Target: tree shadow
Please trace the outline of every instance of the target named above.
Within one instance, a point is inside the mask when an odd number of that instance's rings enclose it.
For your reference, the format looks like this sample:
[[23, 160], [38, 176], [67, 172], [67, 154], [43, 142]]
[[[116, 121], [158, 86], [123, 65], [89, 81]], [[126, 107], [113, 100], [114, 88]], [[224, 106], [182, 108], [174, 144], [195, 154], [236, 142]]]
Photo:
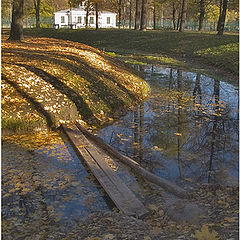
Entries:
[[30, 103], [34, 106], [34, 107], [41, 115], [45, 117], [47, 124], [48, 128], [52, 130], [56, 130], [56, 124], [53, 116], [43, 108], [43, 106], [32, 97], [30, 96], [22, 90], [20, 88], [16, 83], [10, 80], [2, 73], [2, 79], [4, 80], [10, 85], [24, 98]]
[[97, 121], [97, 120], [94, 116], [87, 103], [83, 100], [81, 96], [72, 89], [52, 75], [41, 69], [37, 67], [28, 65], [26, 64], [22, 64], [18, 63], [17, 66], [23, 67], [32, 72], [43, 79], [44, 80], [49, 83], [56, 89], [60, 92], [68, 97], [75, 105], [79, 113], [83, 118], [85, 120], [93, 120]]
[[[136, 100], [136, 97], [127, 89], [117, 81], [114, 77], [100, 69], [98, 69], [88, 65], [87, 63], [76, 56], [64, 54], [59, 54], [58, 52], [50, 51], [44, 52], [37, 50], [31, 51], [33, 50], [16, 49], [12, 48], [5, 51], [8, 52], [18, 54], [25, 57], [32, 59], [34, 58], [39, 60], [39, 58], [43, 58], [47, 60], [69, 69], [78, 76], [82, 77], [90, 83], [92, 83], [88, 87], [97, 97], [107, 103], [112, 109], [116, 107], [116, 104], [123, 107], [124, 103], [120, 97], [113, 93], [113, 90], [97, 77], [98, 76], [111, 80], [119, 89], [121, 91], [125, 93], [134, 101]], [[70, 63], [69, 61], [65, 61], [58, 58], [64, 58], [68, 60], [76, 62], [76, 64]], [[53, 85], [54, 81], [49, 82], [57, 89], [58, 84], [54, 84]], [[113, 102], [109, 101], [109, 97], [116, 99]], [[45, 73], [49, 75], [53, 78], [58, 79], [46, 72]], [[29, 69], [32, 67], [28, 65], [28, 70], [33, 71]], [[61, 81], [57, 80], [59, 83], [63, 84]], [[46, 81], [46, 78], [42, 78]], [[22, 64], [18, 66], [23, 66]], [[38, 75], [35, 71], [34, 73]], [[44, 71], [38, 68], [39, 70]]]

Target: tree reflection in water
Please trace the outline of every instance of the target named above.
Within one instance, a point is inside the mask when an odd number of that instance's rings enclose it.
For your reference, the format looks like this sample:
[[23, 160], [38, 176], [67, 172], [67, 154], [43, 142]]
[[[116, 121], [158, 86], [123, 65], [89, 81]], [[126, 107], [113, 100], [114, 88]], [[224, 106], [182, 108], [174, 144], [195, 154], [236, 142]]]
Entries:
[[210, 78], [204, 75], [156, 66], [148, 66], [143, 69], [146, 77], [152, 89], [152, 95], [145, 103], [135, 107], [133, 113], [130, 113], [114, 124], [100, 131], [99, 136], [103, 138], [107, 142], [109, 142], [109, 138], [113, 133], [111, 144], [120, 151], [134, 158], [147, 168], [156, 174], [171, 180], [189, 182], [215, 182], [227, 184], [232, 184], [237, 183], [238, 173], [238, 93], [233, 86], [217, 79]]

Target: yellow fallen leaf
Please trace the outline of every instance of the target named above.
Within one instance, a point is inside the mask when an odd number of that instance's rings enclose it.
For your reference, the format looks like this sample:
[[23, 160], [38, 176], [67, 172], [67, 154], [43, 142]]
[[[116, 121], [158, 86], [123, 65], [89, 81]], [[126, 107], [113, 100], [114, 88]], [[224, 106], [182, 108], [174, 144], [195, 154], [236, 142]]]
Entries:
[[198, 240], [218, 240], [220, 239], [216, 236], [218, 235], [216, 231], [212, 230], [212, 232], [210, 232], [207, 225], [203, 225], [201, 229], [201, 231], [197, 230], [196, 229], [194, 237]]
[[182, 136], [182, 133], [175, 133], [176, 136]]
[[106, 234], [105, 236], [104, 234], [104, 239], [109, 240], [114, 239], [116, 237], [112, 234]]
[[234, 222], [235, 220], [234, 219], [229, 217], [225, 217], [224, 220], [228, 222]]
[[158, 207], [157, 206], [153, 204], [149, 204], [148, 206], [151, 210], [156, 211], [158, 210]]
[[150, 236], [146, 236], [145, 235], [144, 240], [151, 240], [151, 237]]

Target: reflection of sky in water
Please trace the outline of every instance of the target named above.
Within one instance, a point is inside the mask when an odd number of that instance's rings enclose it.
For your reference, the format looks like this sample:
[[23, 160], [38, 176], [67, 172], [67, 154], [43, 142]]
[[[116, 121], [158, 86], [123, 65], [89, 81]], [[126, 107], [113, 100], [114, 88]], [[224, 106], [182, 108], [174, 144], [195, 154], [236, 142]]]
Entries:
[[[152, 89], [152, 96], [145, 102], [143, 107], [138, 109], [135, 113], [131, 112], [114, 124], [99, 131], [99, 136], [124, 154], [132, 157], [139, 161], [139, 157], [144, 156], [140, 163], [155, 174], [179, 183], [180, 171], [181, 167], [183, 178], [189, 182], [206, 182], [208, 178], [208, 171], [212, 157], [212, 172], [211, 181], [226, 184], [238, 184], [238, 91], [231, 85], [221, 81], [219, 87], [220, 101], [225, 101], [221, 109], [223, 116], [210, 115], [206, 108], [214, 110], [212, 105], [215, 101], [213, 91], [216, 81], [202, 74], [200, 78], [200, 85], [202, 96], [202, 109], [198, 112], [194, 111], [192, 100], [181, 109], [178, 105], [178, 99], [173, 97], [169, 102], [165, 99], [164, 91], [168, 95], [170, 68], [155, 67], [145, 67], [145, 75]], [[87, 216], [93, 212], [109, 209], [104, 191], [88, 172], [71, 147], [68, 143], [49, 145], [34, 151], [34, 161], [29, 161], [34, 166], [29, 166], [24, 154], [18, 152], [19, 157], [25, 160], [13, 168], [17, 171], [32, 172], [36, 161], [41, 181], [41, 194], [50, 215], [52, 211], [62, 221]], [[141, 199], [147, 191], [146, 183], [136, 178], [128, 169], [119, 167], [116, 173], [133, 192]], [[18, 208], [19, 195], [13, 197], [3, 198], [3, 212], [4, 217], [16, 216], [21, 219], [23, 209]], [[196, 84], [196, 73], [182, 72], [183, 86], [184, 97], [193, 95], [193, 90]], [[173, 89], [176, 95], [177, 85], [178, 72], [172, 69]], [[36, 199], [35, 193], [29, 193], [25, 200], [31, 202], [31, 198]], [[10, 156], [11, 161], [5, 156], [4, 166], [14, 161]], [[133, 144], [137, 139], [138, 145]], [[4, 204], [11, 202], [10, 206]], [[183, 135], [177, 137], [179, 133]], [[136, 112], [138, 117], [136, 121]]]
[[[200, 82], [197, 86], [197, 74], [189, 72], [179, 71], [172, 69], [159, 66], [148, 66], [142, 69], [152, 89], [152, 96], [144, 103], [144, 122], [141, 122], [141, 111], [139, 106], [137, 112], [138, 118], [134, 117], [134, 113], [130, 113], [112, 125], [105, 128], [99, 131], [99, 136], [123, 153], [134, 157], [138, 150], [138, 155], [143, 154], [142, 164], [156, 174], [171, 180], [180, 181], [180, 171], [183, 178], [193, 182], [204, 182], [208, 181], [226, 184], [233, 184], [237, 183], [238, 173], [238, 91], [230, 84], [200, 74]], [[193, 93], [196, 86], [200, 89], [201, 94], [197, 94], [198, 110], [193, 103]], [[182, 97], [188, 98], [184, 104], [177, 94], [181, 83]], [[138, 141], [140, 150], [134, 149], [134, 139]], [[169, 91], [170, 81], [170, 71], [172, 75], [172, 92]], [[169, 101], [164, 98], [164, 92], [173, 98]], [[208, 175], [208, 170], [214, 171], [210, 178]], [[180, 84], [179, 76], [183, 76]], [[141, 134], [141, 129], [145, 133]]]
[[105, 200], [105, 195], [102, 190], [99, 189], [99, 184], [90, 176], [85, 167], [79, 160], [77, 156], [70, 145], [71, 144], [66, 143], [65, 145], [55, 145], [50, 148], [46, 147], [36, 151], [41, 157], [42, 161], [44, 161], [47, 166], [45, 169], [46, 173], [51, 175], [51, 173], [56, 175], [56, 172], [60, 173], [67, 178], [67, 182], [61, 189], [61, 177], [57, 182], [53, 188], [46, 191], [45, 196], [48, 207], [51, 206], [57, 211], [56, 214], [59, 214], [60, 219], [67, 219], [70, 215], [74, 220], [74, 218], [85, 217], [91, 213], [100, 210], [108, 210], [109, 208]]

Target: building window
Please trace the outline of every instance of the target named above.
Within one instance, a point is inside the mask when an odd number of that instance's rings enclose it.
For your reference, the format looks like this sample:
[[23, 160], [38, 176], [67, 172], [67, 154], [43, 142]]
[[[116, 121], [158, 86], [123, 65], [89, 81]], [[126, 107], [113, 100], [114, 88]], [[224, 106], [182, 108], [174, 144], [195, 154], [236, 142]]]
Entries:
[[63, 16], [61, 16], [61, 23], [65, 23], [65, 17]]
[[82, 21], [80, 20], [82, 20], [81, 16], [78, 16], [77, 19], [77, 23], [81, 23]]
[[107, 17], [107, 24], [111, 24], [110, 23], [111, 18], [109, 17]]
[[90, 24], [94, 24], [94, 17], [90, 17]]

